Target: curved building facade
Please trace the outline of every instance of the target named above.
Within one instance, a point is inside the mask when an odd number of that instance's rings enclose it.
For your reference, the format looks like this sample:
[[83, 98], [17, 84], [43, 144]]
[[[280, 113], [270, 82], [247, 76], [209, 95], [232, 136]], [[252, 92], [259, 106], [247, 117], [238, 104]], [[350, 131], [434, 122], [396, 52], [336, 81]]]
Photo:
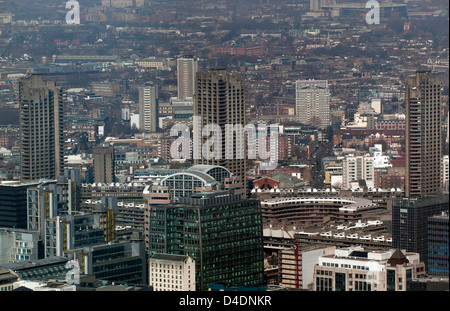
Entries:
[[261, 202], [263, 223], [276, 223], [304, 225], [307, 224], [321, 224], [326, 221], [331, 219], [347, 221], [358, 219], [362, 216], [360, 213], [379, 208], [378, 204], [375, 204], [369, 200], [361, 198], [319, 197], [289, 197], [287, 198], [278, 198], [268, 199]]

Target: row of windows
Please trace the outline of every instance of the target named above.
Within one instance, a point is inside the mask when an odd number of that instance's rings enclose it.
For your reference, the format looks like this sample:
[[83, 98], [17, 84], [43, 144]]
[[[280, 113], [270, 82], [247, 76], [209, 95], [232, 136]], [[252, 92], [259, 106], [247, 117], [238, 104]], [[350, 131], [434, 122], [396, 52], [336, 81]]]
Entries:
[[[157, 270], [153, 270], [155, 273], [156, 276], [157, 273], [156, 272], [159, 272], [159, 274], [158, 275], [164, 274], [165, 275], [167, 273], [170, 275], [175, 276], [175, 278], [179, 278], [177, 276], [179, 273], [181, 276], [182, 272], [183, 271], [177, 271], [167, 270], [167, 272], [166, 272], [165, 268], [164, 270], [160, 269], [159, 270], [159, 271], [156, 269]], [[153, 276], [153, 273], [152, 274]]]
[[166, 264], [157, 263], [153, 263], [152, 261], [151, 266], [152, 267], [166, 268], [177, 269], [182, 269], [182, 265], [179, 265], [167, 264], [167, 267]]
[[333, 263], [324, 262], [323, 261], [322, 266], [331, 267], [338, 267], [359, 270], [369, 270], [369, 267], [356, 265], [343, 264]]
[[[159, 282], [160, 285], [164, 285], [166, 283], [170, 284], [183, 285], [183, 282], [181, 278], [178, 282], [178, 280], [170, 280], [163, 278], [155, 278], [151, 277], [151, 281], [152, 283], [157, 282]], [[190, 283], [190, 280], [186, 281], [189, 283]]]

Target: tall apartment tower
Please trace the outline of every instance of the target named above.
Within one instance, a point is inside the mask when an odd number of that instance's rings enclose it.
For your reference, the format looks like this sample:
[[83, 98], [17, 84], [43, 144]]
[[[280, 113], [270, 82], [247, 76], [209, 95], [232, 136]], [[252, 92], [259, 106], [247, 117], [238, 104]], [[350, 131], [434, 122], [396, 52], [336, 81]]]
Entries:
[[441, 136], [441, 90], [442, 82], [440, 78], [429, 71], [417, 71], [414, 77], [408, 79], [406, 87], [406, 173], [406, 196], [408, 197], [425, 195], [438, 193], [441, 187], [441, 163], [442, 159]]
[[114, 154], [114, 150], [113, 146], [107, 145], [101, 145], [93, 148], [94, 166], [94, 183], [113, 183], [115, 180], [115, 175]]
[[144, 86], [138, 88], [139, 92], [139, 127], [141, 131], [148, 132], [156, 132], [158, 128], [158, 114], [159, 106], [158, 87], [155, 83], [151, 82], [147, 82]]
[[[194, 164], [202, 164], [223, 166], [235, 175], [244, 185], [244, 194], [246, 187], [246, 145], [244, 141], [240, 141], [238, 135], [233, 134], [233, 143], [229, 140], [230, 146], [226, 145], [226, 124], [245, 127], [246, 123], [245, 82], [242, 76], [238, 74], [230, 74], [223, 68], [215, 68], [205, 72], [198, 72], [196, 78], [196, 90], [194, 96], [194, 117], [198, 117], [201, 124], [194, 124], [194, 145], [200, 146], [201, 149], [206, 140], [212, 139], [210, 135], [202, 137], [202, 133], [207, 125], [216, 124], [221, 128], [222, 140], [215, 142], [213, 150], [220, 150], [220, 156], [216, 157], [209, 154], [197, 154], [194, 147]], [[227, 149], [232, 155], [232, 157], [226, 154]], [[243, 157], [239, 152], [238, 148], [243, 151]], [[216, 145], [221, 147], [216, 149]], [[196, 132], [198, 136], [196, 139]]]
[[296, 109], [297, 121], [303, 124], [315, 126], [319, 128], [325, 128], [330, 125], [330, 94], [328, 86], [328, 81], [324, 80], [298, 80], [296, 83]]
[[177, 59], [177, 83], [178, 99], [184, 100], [187, 98], [192, 98], [195, 90], [195, 77], [198, 70], [198, 63], [196, 59], [189, 56], [188, 56]]
[[62, 88], [57, 86], [54, 81], [45, 81], [41, 75], [32, 75], [24, 78], [19, 82], [20, 127], [21, 158], [20, 162], [21, 166], [21, 180], [26, 181], [44, 179], [55, 179], [64, 173], [64, 166], [65, 162], [64, 149], [65, 122], [64, 120], [65, 98]]

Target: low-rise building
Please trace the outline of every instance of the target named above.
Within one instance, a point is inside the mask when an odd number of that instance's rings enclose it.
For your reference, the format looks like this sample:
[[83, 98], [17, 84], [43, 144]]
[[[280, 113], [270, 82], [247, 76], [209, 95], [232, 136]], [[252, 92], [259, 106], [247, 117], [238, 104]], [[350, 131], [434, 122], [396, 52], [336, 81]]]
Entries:
[[329, 253], [335, 249], [335, 247], [329, 247], [318, 245], [310, 246], [298, 250], [298, 258], [296, 257], [295, 248], [283, 249], [279, 252], [279, 284], [287, 288], [293, 289], [297, 288], [297, 277], [298, 279], [298, 290], [306, 290], [311, 289], [313, 282], [314, 265], [318, 263], [319, 256]]
[[313, 291], [405, 291], [409, 290], [412, 279], [425, 276], [425, 264], [420, 261], [420, 257], [418, 253], [410, 253], [397, 249], [366, 251], [363, 247], [353, 247], [338, 249], [333, 254], [321, 256], [318, 263], [314, 269]]
[[13, 289], [13, 283], [17, 281], [19, 278], [17, 275], [10, 270], [2, 267], [0, 267], [0, 292], [7, 291], [12, 291]]
[[154, 254], [149, 260], [149, 285], [152, 286], [155, 291], [196, 291], [195, 272], [195, 262], [191, 257], [183, 255], [163, 254]]

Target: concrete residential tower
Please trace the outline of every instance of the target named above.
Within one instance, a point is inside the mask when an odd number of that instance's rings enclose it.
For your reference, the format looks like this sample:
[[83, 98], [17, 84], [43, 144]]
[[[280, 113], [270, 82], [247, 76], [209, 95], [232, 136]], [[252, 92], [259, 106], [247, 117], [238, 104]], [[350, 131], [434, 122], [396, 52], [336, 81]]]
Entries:
[[[223, 68], [217, 68], [204, 72], [197, 73], [196, 84], [196, 90], [194, 96], [194, 117], [198, 117], [201, 123], [201, 128], [194, 128], [194, 144], [198, 143], [197, 138], [200, 142], [200, 149], [207, 139], [212, 139], [210, 135], [202, 137], [202, 133], [207, 125], [215, 124], [220, 127], [222, 134], [222, 140], [214, 143], [214, 151], [221, 155], [219, 159], [209, 154], [196, 155], [194, 145], [194, 164], [203, 164], [224, 166], [238, 178], [243, 183], [245, 189], [246, 179], [246, 144], [233, 133], [233, 141], [228, 147], [226, 144], [226, 125], [229, 124], [234, 126], [239, 125], [246, 126], [245, 83], [243, 77], [238, 74], [230, 74]], [[237, 146], [243, 147], [244, 151], [243, 157], [238, 155]], [[226, 155], [226, 150], [232, 151], [232, 158]], [[198, 138], [195, 137], [197, 132]]]
[[330, 93], [328, 87], [328, 81], [324, 80], [300, 80], [296, 82], [296, 113], [298, 122], [308, 125], [316, 126], [319, 128], [325, 128], [330, 125]]
[[98, 146], [93, 149], [94, 163], [94, 183], [111, 183], [115, 181], [115, 177], [114, 146], [106, 144], [101, 144], [103, 145]]
[[21, 164], [21, 180], [26, 181], [44, 179], [55, 179], [64, 172], [64, 135], [65, 123], [64, 119], [65, 97], [62, 88], [56, 86], [54, 81], [45, 81], [41, 75], [32, 75], [22, 79], [19, 84], [20, 122]]
[[442, 82], [440, 78], [429, 71], [417, 71], [414, 77], [408, 79], [406, 87], [406, 162], [407, 169], [406, 180], [406, 196], [420, 196], [426, 194], [433, 194], [438, 193], [441, 187], [441, 163], [442, 159], [441, 136], [441, 92]]

